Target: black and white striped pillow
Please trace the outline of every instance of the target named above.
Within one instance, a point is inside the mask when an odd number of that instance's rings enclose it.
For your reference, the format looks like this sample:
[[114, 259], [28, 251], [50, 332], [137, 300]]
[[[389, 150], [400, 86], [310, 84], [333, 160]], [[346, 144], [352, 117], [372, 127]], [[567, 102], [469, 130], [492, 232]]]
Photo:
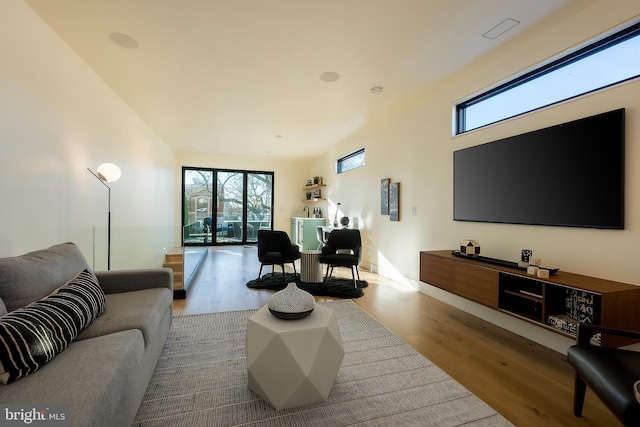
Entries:
[[83, 272], [48, 296], [0, 317], [0, 383], [9, 384], [34, 372], [64, 350], [73, 339], [97, 317], [105, 311], [105, 295], [95, 275], [86, 268]]

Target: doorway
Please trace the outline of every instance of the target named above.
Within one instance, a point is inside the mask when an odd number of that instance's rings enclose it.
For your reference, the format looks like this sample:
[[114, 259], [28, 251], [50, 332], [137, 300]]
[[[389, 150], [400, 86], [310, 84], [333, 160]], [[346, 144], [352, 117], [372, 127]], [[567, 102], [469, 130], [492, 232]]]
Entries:
[[183, 207], [183, 241], [185, 246], [198, 245], [249, 244], [256, 243], [258, 229], [272, 229], [274, 172], [183, 167], [182, 203]]

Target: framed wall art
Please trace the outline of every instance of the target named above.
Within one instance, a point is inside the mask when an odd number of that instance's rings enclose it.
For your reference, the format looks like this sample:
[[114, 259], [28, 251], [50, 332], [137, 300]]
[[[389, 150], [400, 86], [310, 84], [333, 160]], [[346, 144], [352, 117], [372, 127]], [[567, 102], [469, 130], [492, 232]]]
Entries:
[[390, 178], [386, 178], [381, 180], [381, 215], [389, 215], [389, 196]]
[[389, 190], [389, 212], [391, 221], [399, 221], [400, 219], [399, 205], [400, 189], [400, 183], [391, 183]]

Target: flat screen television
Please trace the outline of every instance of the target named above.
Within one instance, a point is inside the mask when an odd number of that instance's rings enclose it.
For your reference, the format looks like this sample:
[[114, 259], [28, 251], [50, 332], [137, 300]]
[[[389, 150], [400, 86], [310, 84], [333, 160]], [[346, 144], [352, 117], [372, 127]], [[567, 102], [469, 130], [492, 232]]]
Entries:
[[597, 115], [476, 146], [455, 151], [453, 155], [454, 168], [454, 197], [453, 216], [455, 221], [465, 221], [614, 229], [624, 229], [624, 183], [625, 109], [619, 109]]

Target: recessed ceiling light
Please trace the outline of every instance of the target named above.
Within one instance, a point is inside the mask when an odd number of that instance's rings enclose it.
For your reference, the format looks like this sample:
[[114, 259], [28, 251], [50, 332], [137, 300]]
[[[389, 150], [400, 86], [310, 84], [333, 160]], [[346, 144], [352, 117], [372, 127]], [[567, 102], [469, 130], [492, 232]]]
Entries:
[[139, 45], [135, 39], [128, 35], [121, 33], [113, 32], [108, 34], [108, 38], [114, 43], [122, 47], [133, 49], [137, 48]]
[[376, 86], [376, 87], [371, 88], [370, 93], [376, 95], [383, 93], [383, 87]]
[[325, 72], [320, 75], [321, 80], [325, 81], [326, 82], [334, 82], [340, 79], [340, 75], [336, 72]]

